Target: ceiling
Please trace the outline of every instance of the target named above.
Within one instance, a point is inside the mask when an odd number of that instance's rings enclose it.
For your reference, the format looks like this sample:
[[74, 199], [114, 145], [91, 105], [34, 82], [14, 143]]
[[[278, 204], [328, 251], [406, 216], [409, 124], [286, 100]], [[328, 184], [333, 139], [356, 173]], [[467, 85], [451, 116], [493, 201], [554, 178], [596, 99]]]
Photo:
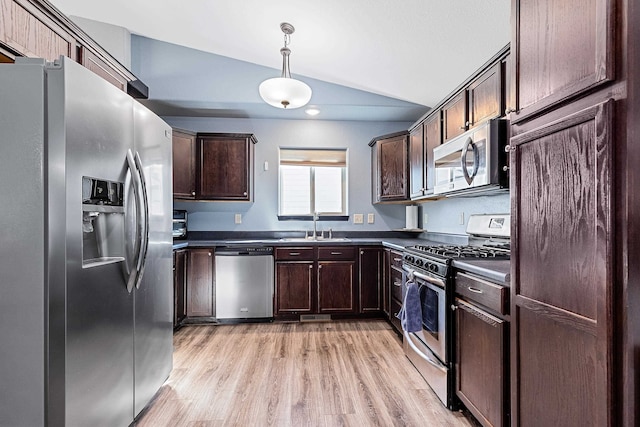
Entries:
[[[280, 75], [283, 35], [279, 26], [281, 22], [289, 22], [297, 28], [290, 42], [292, 76], [308, 83], [314, 91], [310, 102], [321, 110], [318, 119], [346, 119], [414, 121], [444, 97], [510, 41], [510, 1], [506, 0], [325, 0], [321, 1], [295, 0], [171, 0], [159, 2], [155, 0], [49, 0], [64, 13], [127, 28], [133, 35], [132, 70], [150, 89], [150, 104], [170, 115], [190, 115], [228, 117], [287, 118], [308, 118], [301, 109], [285, 111], [266, 105], [259, 97], [257, 88], [261, 80]], [[209, 73], [185, 70], [203, 65]], [[212, 69], [220, 87], [211, 87]], [[156, 66], [150, 68], [147, 63], [156, 61]], [[176, 95], [175, 85], [183, 90]]]

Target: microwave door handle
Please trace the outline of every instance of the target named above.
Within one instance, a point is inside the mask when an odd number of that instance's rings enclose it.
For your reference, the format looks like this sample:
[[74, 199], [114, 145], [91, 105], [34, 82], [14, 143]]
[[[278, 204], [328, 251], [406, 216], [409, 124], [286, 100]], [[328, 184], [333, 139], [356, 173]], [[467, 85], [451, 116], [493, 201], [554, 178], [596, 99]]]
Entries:
[[[461, 165], [463, 174], [467, 184], [471, 185], [473, 179], [478, 172], [479, 164], [479, 155], [478, 150], [476, 145], [470, 137], [468, 137], [463, 147], [461, 155]], [[466, 164], [467, 154], [470, 146], [474, 154], [473, 159], [473, 169], [470, 175]]]

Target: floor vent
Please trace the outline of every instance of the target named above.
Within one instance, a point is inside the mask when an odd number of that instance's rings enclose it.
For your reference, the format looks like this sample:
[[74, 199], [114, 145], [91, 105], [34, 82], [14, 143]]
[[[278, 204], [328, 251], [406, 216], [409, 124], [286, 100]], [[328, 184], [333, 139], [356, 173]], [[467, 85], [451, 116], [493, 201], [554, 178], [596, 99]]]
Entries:
[[331, 321], [331, 315], [327, 314], [310, 314], [308, 315], [300, 315], [300, 322], [324, 322]]

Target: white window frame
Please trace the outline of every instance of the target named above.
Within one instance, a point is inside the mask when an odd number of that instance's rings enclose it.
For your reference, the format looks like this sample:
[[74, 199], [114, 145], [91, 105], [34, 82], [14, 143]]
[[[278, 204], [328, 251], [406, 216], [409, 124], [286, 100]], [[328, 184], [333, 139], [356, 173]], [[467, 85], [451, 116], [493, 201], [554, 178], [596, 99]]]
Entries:
[[[278, 172], [278, 219], [308, 219], [312, 217], [315, 212], [319, 216], [337, 220], [348, 220], [348, 149], [344, 148], [302, 148], [280, 147], [279, 151]], [[292, 214], [282, 214], [282, 185], [283, 185], [281, 172], [282, 160], [281, 150], [299, 150], [300, 152], [327, 151], [344, 151], [345, 162], [342, 167], [341, 180], [341, 192], [342, 198], [341, 202], [342, 208], [342, 212], [316, 212], [315, 207], [316, 200], [315, 191], [316, 169], [327, 166], [340, 167], [340, 165], [333, 166], [330, 163], [322, 164], [318, 161], [317, 164], [301, 163], [301, 166], [306, 166], [310, 167], [310, 179], [309, 184], [310, 204], [308, 213]], [[292, 163], [287, 164], [295, 166]]]

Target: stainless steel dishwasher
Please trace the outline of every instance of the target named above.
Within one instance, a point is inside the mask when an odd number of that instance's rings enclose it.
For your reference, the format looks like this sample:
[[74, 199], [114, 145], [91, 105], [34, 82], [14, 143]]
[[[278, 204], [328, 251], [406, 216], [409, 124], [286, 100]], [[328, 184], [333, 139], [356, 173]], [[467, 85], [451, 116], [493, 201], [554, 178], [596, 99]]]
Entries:
[[273, 316], [274, 270], [273, 247], [255, 246], [246, 247], [230, 246], [215, 249], [215, 273], [216, 317], [219, 321], [266, 320], [271, 320]]

